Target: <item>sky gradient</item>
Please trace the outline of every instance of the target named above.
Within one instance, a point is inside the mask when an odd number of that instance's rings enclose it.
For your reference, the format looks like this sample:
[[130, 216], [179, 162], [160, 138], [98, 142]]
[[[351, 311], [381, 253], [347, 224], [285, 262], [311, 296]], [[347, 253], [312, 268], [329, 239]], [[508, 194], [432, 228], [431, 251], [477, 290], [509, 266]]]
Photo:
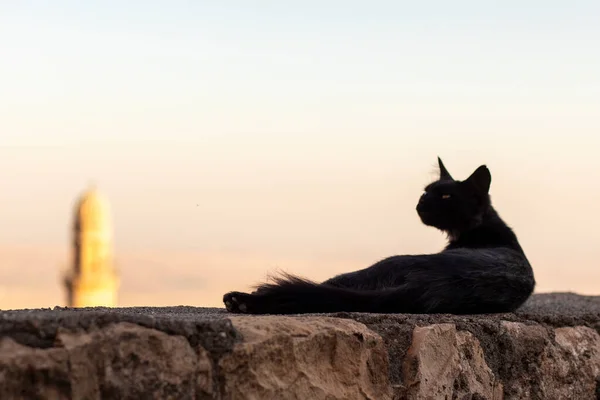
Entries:
[[112, 1], [25, 1], [0, 3], [0, 308], [62, 304], [58, 274], [67, 257], [72, 208], [77, 197], [92, 181], [109, 197], [113, 212], [117, 255], [123, 274], [123, 304], [174, 304], [219, 305], [221, 293], [255, 283], [276, 267], [317, 279], [363, 267], [391, 254], [439, 251], [445, 237], [420, 223], [414, 209], [423, 186], [435, 177], [436, 156], [441, 155], [453, 176], [463, 178], [484, 162], [492, 171], [492, 199], [500, 214], [515, 230], [534, 266], [540, 291], [555, 290], [600, 293], [599, 259], [600, 139], [600, 2], [508, 1], [492, 5], [474, 1], [387, 2], [307, 1], [296, 4], [268, 2]]

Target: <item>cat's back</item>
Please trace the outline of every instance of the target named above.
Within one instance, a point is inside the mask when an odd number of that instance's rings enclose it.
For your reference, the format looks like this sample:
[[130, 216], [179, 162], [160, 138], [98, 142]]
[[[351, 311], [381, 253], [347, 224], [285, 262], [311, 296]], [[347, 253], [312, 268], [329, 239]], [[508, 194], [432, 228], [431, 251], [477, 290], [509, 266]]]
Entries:
[[424, 284], [439, 280], [443, 281], [452, 278], [479, 279], [484, 280], [492, 278], [510, 281], [515, 280], [528, 284], [534, 284], [532, 268], [523, 252], [507, 247], [487, 247], [485, 248], [462, 248], [448, 249], [438, 253], [423, 255], [398, 255], [387, 257], [364, 269], [336, 276], [325, 282], [334, 286], [347, 287], [358, 289], [379, 289], [392, 287], [411, 282], [418, 281]]
[[519, 263], [528, 262], [527, 258], [523, 252], [519, 249], [506, 246], [492, 246], [488, 247], [477, 247], [471, 248], [467, 247], [453, 248], [449, 248], [442, 251], [436, 256], [443, 258], [452, 258], [460, 260], [468, 259], [475, 260], [480, 260], [486, 262], [515, 263]]

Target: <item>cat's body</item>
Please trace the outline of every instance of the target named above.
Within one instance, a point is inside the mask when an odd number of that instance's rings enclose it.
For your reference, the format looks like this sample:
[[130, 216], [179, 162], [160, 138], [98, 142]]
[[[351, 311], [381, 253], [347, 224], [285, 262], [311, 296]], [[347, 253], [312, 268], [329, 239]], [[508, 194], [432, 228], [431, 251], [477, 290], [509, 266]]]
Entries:
[[228, 311], [255, 314], [285, 314], [339, 312], [408, 313], [438, 313], [469, 314], [511, 312], [523, 304], [532, 293], [535, 285], [533, 271], [513, 231], [505, 224], [491, 205], [488, 192], [492, 177], [486, 167], [481, 165], [466, 181], [454, 181], [439, 159], [440, 179], [427, 187], [417, 206], [417, 211], [423, 223], [445, 231], [450, 239], [445, 249], [436, 254], [394, 256], [384, 259], [365, 269], [336, 276], [320, 284], [289, 275], [274, 279], [274, 283], [260, 285], [254, 293], [229, 292], [223, 298]]

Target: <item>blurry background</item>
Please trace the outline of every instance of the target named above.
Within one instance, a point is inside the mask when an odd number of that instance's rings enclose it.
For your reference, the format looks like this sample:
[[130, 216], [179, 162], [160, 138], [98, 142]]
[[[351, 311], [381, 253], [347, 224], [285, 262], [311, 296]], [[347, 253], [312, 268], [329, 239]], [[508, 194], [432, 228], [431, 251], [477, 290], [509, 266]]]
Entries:
[[422, 225], [413, 209], [424, 186], [435, 177], [438, 154], [455, 178], [464, 178], [482, 163], [492, 170], [492, 199], [501, 216], [515, 229], [536, 271], [537, 291], [573, 291], [586, 294], [600, 294], [600, 232], [600, 76], [600, 2], [507, 1], [493, 5], [475, 1], [444, 2], [350, 1], [256, 2], [126, 1], [32, 1], [0, 2], [0, 308], [48, 307], [66, 304], [62, 273], [71, 266], [71, 228], [77, 199], [93, 182], [110, 202], [117, 265], [120, 274], [119, 305], [188, 305], [220, 306], [223, 292], [247, 289], [278, 268], [318, 280], [367, 266], [391, 254], [436, 252], [446, 243], [443, 234]]

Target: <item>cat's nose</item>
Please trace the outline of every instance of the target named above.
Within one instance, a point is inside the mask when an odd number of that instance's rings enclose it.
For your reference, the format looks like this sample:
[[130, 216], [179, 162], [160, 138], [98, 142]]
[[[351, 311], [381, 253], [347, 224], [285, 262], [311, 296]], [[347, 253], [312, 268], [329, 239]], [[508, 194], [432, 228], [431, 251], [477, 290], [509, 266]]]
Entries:
[[422, 212], [426, 212], [428, 209], [429, 208], [426, 201], [425, 202], [423, 196], [419, 201], [416, 207], [417, 212], [422, 213]]

